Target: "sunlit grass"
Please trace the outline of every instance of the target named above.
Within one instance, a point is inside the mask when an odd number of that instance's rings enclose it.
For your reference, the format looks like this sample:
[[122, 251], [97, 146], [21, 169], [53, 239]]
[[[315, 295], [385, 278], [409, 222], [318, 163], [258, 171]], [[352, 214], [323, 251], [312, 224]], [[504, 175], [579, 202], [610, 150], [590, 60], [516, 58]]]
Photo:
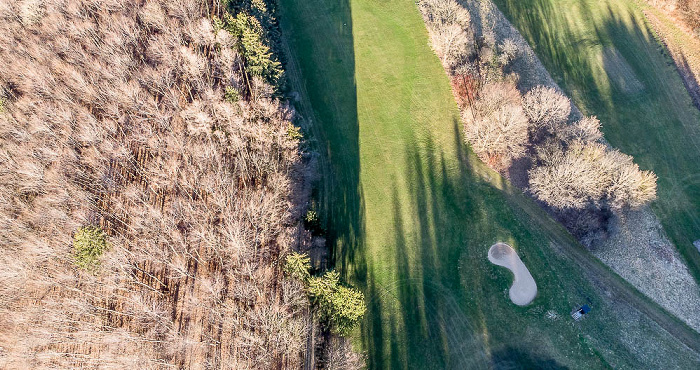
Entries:
[[[494, 0], [499, 7], [527, 39], [554, 78], [585, 114], [599, 116], [605, 137], [614, 147], [633, 156], [642, 169], [654, 171], [658, 176], [658, 200], [651, 206], [661, 220], [665, 230], [685, 259], [696, 280], [700, 279], [700, 254], [691, 243], [700, 237], [700, 113], [693, 105], [671, 60], [655, 40], [640, 8], [634, 0]], [[626, 81], [633, 85], [640, 84], [642, 89], [626, 89], [619, 81]], [[619, 54], [614, 63], [604, 57], [605, 52]]]
[[[308, 127], [318, 142], [316, 147], [329, 164], [321, 167], [324, 179], [319, 186], [338, 269], [346, 272], [347, 278], [366, 292], [368, 313], [361, 331], [354, 336], [358, 348], [368, 353], [369, 368], [481, 368], [516, 363], [533, 367], [559, 365], [589, 368], [639, 366], [641, 353], [631, 354], [620, 339], [626, 331], [653, 338], [655, 343], [666, 340], [663, 330], [631, 328], [615, 309], [631, 309], [602, 295], [600, 289], [592, 286], [581, 269], [550, 246], [555, 243], [577, 248], [574, 240], [539, 208], [475, 158], [462, 139], [459, 114], [445, 73], [429, 46], [426, 29], [413, 1], [378, 2], [371, 0], [331, 3], [320, 0], [282, 1], [282, 26], [289, 38], [297, 73], [292, 73], [292, 88], [305, 93], [298, 110], [314, 123]], [[514, 247], [538, 283], [539, 295], [529, 307], [516, 307], [506, 297], [513, 275], [487, 261], [487, 250], [496, 241], [506, 241]], [[589, 299], [595, 303], [597, 314], [576, 327], [567, 318], [572, 307]], [[561, 320], [547, 320], [544, 316], [548, 309], [557, 312]], [[663, 346], [683, 351], [673, 340]]]

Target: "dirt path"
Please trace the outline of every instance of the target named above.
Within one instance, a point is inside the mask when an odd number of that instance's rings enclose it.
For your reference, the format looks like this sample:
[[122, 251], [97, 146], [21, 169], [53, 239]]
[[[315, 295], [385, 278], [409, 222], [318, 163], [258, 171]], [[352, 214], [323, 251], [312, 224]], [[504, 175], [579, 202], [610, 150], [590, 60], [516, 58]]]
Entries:
[[505, 267], [513, 272], [514, 276], [514, 280], [509, 292], [509, 296], [512, 302], [517, 305], [524, 306], [532, 302], [537, 294], [537, 286], [534, 279], [528, 269], [522, 261], [515, 250], [507, 244], [503, 243], [496, 243], [489, 248], [488, 255], [489, 261], [496, 265]]
[[653, 320], [661, 327], [695, 352], [700, 353], [700, 334], [638, 291], [629, 283], [625, 281], [594, 256], [582, 247], [577, 247], [577, 243], [571, 243], [570, 238], [555, 221], [547, 220], [537, 217], [536, 204], [530, 200], [518, 195], [513, 195], [508, 198], [518, 208], [526, 213], [542, 229], [547, 231], [553, 238], [552, 243], [556, 245], [559, 251], [576, 263], [586, 272], [590, 280], [606, 293], [611, 298], [624, 301]]

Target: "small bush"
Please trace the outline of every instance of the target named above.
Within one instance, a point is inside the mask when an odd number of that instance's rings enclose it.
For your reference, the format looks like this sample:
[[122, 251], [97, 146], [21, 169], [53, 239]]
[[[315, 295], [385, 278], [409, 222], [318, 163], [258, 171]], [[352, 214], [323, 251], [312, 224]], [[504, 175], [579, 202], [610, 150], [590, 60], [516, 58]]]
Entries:
[[518, 47], [516, 43], [513, 39], [505, 39], [499, 47], [501, 52], [498, 56], [499, 62], [502, 66], [506, 66], [518, 56]]
[[224, 96], [225, 100], [232, 104], [238, 102], [240, 99], [240, 95], [238, 91], [233, 87], [231, 86], [227, 86], [224, 92]]
[[321, 321], [325, 323], [330, 329], [334, 333], [341, 335], [348, 335], [359, 322], [366, 310], [363, 293], [355, 289], [340, 285], [339, 280], [339, 274], [335, 271], [330, 271], [319, 277], [313, 277], [309, 278], [308, 291], [313, 304], [317, 307]]
[[286, 275], [298, 280], [305, 281], [309, 278], [309, 271], [311, 267], [310, 258], [304, 253], [298, 253], [294, 252], [286, 256], [285, 264], [283, 269]]
[[287, 128], [287, 137], [291, 140], [301, 140], [303, 137], [303, 133], [302, 135], [301, 130], [299, 127], [292, 125], [294, 124], [289, 124]]
[[80, 229], [75, 233], [73, 241], [73, 248], [75, 263], [81, 268], [88, 270], [94, 270], [98, 268], [100, 263], [99, 259], [107, 248], [108, 246], [105, 233], [103, 232], [101, 228], [94, 226], [88, 226]]
[[308, 210], [304, 218], [304, 224], [305, 228], [311, 232], [315, 236], [321, 235], [325, 232], [321, 224], [321, 221], [318, 214], [315, 210]]

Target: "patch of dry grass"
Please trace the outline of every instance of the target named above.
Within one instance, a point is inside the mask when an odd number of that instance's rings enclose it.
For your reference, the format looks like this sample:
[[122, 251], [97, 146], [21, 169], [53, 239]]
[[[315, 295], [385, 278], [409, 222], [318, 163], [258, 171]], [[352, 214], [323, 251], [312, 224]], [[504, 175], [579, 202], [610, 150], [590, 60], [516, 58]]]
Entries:
[[686, 87], [696, 106], [700, 109], [700, 33], [694, 34], [692, 30], [685, 26], [684, 22], [678, 18], [675, 12], [664, 11], [663, 8], [645, 7], [644, 14], [660, 40], [667, 48]]

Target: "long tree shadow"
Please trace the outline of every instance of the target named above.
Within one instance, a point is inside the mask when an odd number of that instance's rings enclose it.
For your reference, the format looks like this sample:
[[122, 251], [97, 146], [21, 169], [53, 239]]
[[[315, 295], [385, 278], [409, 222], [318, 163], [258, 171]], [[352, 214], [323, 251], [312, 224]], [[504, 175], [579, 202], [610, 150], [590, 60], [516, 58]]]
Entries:
[[700, 149], [700, 116], [674, 67], [666, 49], [653, 38], [653, 33], [638, 10], [625, 2], [591, 2], [582, 0], [560, 4], [555, 0], [494, 0], [497, 5], [531, 45], [554, 79], [568, 94], [585, 114], [596, 115], [601, 119], [606, 140], [614, 147], [633, 156], [642, 169], [652, 169], [658, 176], [658, 200], [652, 204], [666, 231], [687, 262], [695, 279], [700, 282], [700, 255], [691, 243], [700, 237], [700, 164], [696, 156]]
[[[398, 180], [392, 192], [394, 232], [394, 260], [397, 270], [394, 282], [388, 286], [371, 286], [370, 291], [370, 312], [375, 315], [364, 338], [369, 342], [369, 368], [433, 368], [437, 369], [526, 368], [531, 365], [549, 368], [563, 368], [554, 359], [544, 358], [546, 351], [536, 353], [527, 345], [519, 346], [517, 341], [492, 332], [492, 324], [508, 326], [490, 311], [492, 307], [483, 299], [485, 285], [490, 285], [484, 279], [492, 269], [484, 259], [489, 245], [498, 240], [510, 240], [514, 235], [500, 224], [506, 222], [500, 212], [492, 213], [493, 206], [484, 203], [498, 199], [500, 191], [484, 180], [471, 165], [473, 160], [467, 147], [462, 141], [458, 123], [454, 122], [454, 149], [445, 150], [429, 136], [413, 140], [406, 148], [405, 156], [409, 166], [408, 175], [409, 199], [402, 198], [397, 188], [402, 185]], [[497, 279], [506, 281], [510, 278], [507, 273], [496, 271]], [[387, 339], [393, 344], [389, 347], [382, 346]], [[492, 192], [496, 198], [481, 197]], [[530, 264], [535, 262], [522, 255]], [[374, 281], [371, 271], [368, 280]]]
[[[295, 54], [288, 69], [296, 88], [310, 104], [300, 104], [300, 112], [307, 121], [322, 163], [322, 178], [318, 199], [327, 223], [328, 242], [334, 249], [334, 259], [345, 275], [365, 289], [368, 310], [360, 339], [367, 354], [369, 368], [491, 368], [520, 361], [557, 367], [556, 360], [583, 359], [595, 368], [603, 366], [573, 328], [564, 322], [541, 322], [544, 308], [566, 312], [585, 295], [597, 298], [591, 287], [572, 266], [554, 256], [546, 238], [531, 232], [526, 215], [516, 214], [501, 190], [512, 191], [504, 180], [490, 181], [491, 176], [497, 176], [476, 163], [473, 155], [464, 143], [456, 113], [454, 122], [426, 120], [396, 135], [382, 138], [403, 147], [389, 153], [391, 163], [381, 163], [359, 144], [360, 129], [365, 130], [363, 140], [368, 140], [377, 115], [358, 123], [355, 55], [350, 5], [347, 1], [287, 0], [282, 2], [282, 26]], [[525, 264], [531, 267], [536, 280], [545, 275], [554, 279], [541, 285], [541, 295], [532, 307], [515, 307], [508, 300], [506, 292], [512, 277], [486, 261], [486, 250], [495, 241], [505, 241], [521, 247], [517, 250]], [[620, 333], [613, 320], [593, 321], [595, 335], [605, 336], [604, 344], [621, 353], [625, 350], [609, 338]], [[368, 194], [363, 193], [360, 181], [360, 149], [368, 166], [363, 175]], [[417, 101], [404, 100], [403, 105], [387, 109], [393, 117], [410, 103], [422, 103], [425, 97], [416, 96]], [[366, 204], [362, 198], [371, 194], [375, 199], [390, 200], [380, 204]], [[371, 230], [374, 244], [370, 251], [366, 251], [365, 238]], [[555, 343], [543, 349], [537, 344], [540, 339]], [[364, 225], [371, 215], [377, 225]], [[371, 83], [389, 85], [379, 77]], [[381, 124], [400, 126], [396, 120]], [[371, 105], [367, 110], [387, 108]], [[363, 90], [363, 99], [373, 95]], [[555, 278], [568, 276], [563, 282]]]
[[[407, 182], [409, 189], [409, 200], [402, 199], [398, 187], [406, 186], [396, 180], [392, 192], [394, 235], [393, 246], [386, 246], [394, 249], [394, 260], [397, 270], [394, 282], [390, 286], [370, 287], [371, 314], [376, 315], [365, 337], [371, 344], [369, 348], [369, 368], [487, 368], [488, 363], [477, 328], [467, 317], [462, 304], [467, 298], [460, 286], [456, 265], [462, 250], [463, 233], [468, 232], [462, 220], [467, 217], [470, 200], [450, 179], [445, 161], [432, 139], [428, 137], [423, 141], [416, 140], [408, 146], [405, 155], [410, 167]], [[392, 346], [385, 349], [382, 342], [391, 337]], [[381, 308], [388, 312], [382, 315]], [[369, 280], [374, 281], [370, 273]]]
[[493, 360], [493, 369], [500, 370], [530, 369], [549, 370], [564, 370], [569, 368], [561, 365], [554, 360], [542, 357], [536, 354], [530, 353], [525, 353], [515, 348], [507, 347], [492, 354]]
[[[363, 215], [362, 192], [360, 184], [359, 130], [357, 112], [352, 18], [349, 1], [328, 2], [319, 0], [301, 1], [281, 1], [283, 27], [291, 55], [287, 68], [293, 90], [302, 96], [297, 106], [312, 143], [311, 147], [318, 155], [321, 176], [314, 195], [322, 221], [326, 229], [327, 245], [331, 249], [330, 268], [337, 264], [346, 278], [352, 274], [361, 281], [365, 280], [365, 263], [362, 255]], [[322, 18], [314, 17], [320, 9], [326, 16]], [[316, 35], [325, 35], [321, 39]]]

